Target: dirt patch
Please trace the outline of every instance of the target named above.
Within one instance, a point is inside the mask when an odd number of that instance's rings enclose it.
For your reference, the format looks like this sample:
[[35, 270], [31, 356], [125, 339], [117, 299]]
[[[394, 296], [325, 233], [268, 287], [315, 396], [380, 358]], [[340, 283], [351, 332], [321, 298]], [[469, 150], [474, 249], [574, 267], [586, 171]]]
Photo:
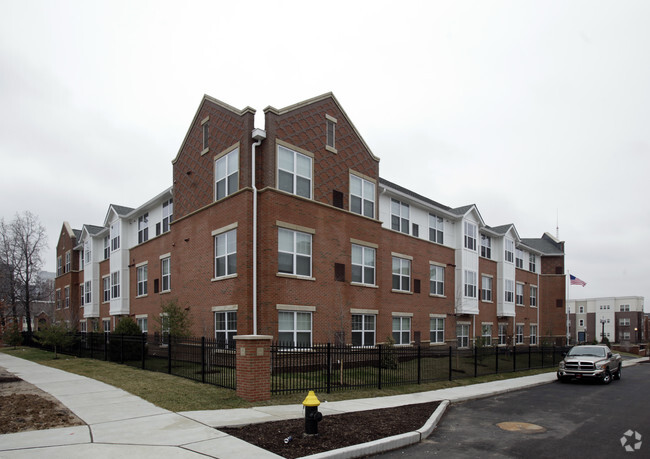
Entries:
[[[299, 419], [247, 425], [241, 427], [221, 428], [217, 429], [286, 458], [290, 459], [371, 441], [391, 436], [414, 431], [422, 427], [441, 402], [431, 402], [421, 404], [407, 405], [394, 408], [371, 410], [359, 412], [324, 416], [318, 427], [319, 435], [311, 437], [304, 437], [304, 419]], [[292, 438], [285, 444], [286, 438]]]
[[42, 391], [35, 386], [24, 381], [0, 367], [0, 434], [73, 426], [86, 424], [54, 397]]

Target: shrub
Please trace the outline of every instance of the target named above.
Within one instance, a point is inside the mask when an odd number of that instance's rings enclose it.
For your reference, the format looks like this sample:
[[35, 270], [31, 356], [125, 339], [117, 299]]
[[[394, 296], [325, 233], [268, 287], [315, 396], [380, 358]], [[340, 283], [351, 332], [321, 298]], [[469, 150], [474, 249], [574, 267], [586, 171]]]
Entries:
[[382, 349], [381, 362], [381, 367], [385, 369], [397, 369], [398, 365], [398, 361], [397, 356], [395, 350], [395, 341], [392, 336], [388, 336]]
[[23, 338], [17, 324], [10, 324], [6, 329], [3, 336], [3, 341], [7, 344], [14, 347], [14, 349], [21, 344], [22, 344]]
[[119, 335], [140, 336], [142, 332], [136, 322], [130, 317], [126, 316], [127, 317], [122, 317], [115, 328], [114, 333]]
[[69, 346], [73, 343], [74, 339], [69, 328], [62, 322], [60, 323], [50, 324], [35, 334], [36, 341], [45, 346], [49, 346], [54, 348], [55, 359], [58, 358], [57, 350], [61, 348]]

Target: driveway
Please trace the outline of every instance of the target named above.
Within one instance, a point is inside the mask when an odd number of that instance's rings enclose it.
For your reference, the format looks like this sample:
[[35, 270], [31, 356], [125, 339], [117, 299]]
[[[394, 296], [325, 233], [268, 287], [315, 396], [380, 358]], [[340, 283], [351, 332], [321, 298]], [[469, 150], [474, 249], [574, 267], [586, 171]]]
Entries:
[[[646, 363], [624, 369], [622, 379], [606, 386], [584, 380], [566, 384], [554, 383], [497, 396], [451, 405], [437, 429], [424, 441], [411, 447], [376, 456], [383, 458], [429, 458], [433, 456], [448, 458], [491, 458], [570, 457], [617, 458], [650, 457], [650, 364]], [[621, 442], [622, 437], [633, 451], [627, 452]], [[630, 437], [623, 435], [632, 430]], [[639, 445], [638, 434], [642, 437]], [[641, 448], [634, 450], [635, 445]]]

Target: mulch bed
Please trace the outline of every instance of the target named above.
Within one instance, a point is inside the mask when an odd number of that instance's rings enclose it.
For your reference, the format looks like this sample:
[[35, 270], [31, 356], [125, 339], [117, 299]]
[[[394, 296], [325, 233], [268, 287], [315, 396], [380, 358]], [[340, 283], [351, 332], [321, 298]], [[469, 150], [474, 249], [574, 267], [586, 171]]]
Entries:
[[[422, 427], [441, 402], [437, 401], [428, 403], [408, 405], [393, 408], [370, 410], [345, 414], [324, 416], [318, 427], [319, 434], [315, 436], [303, 436], [305, 424], [304, 419], [298, 419], [246, 425], [239, 427], [221, 427], [217, 429], [286, 458], [290, 459], [371, 441], [391, 436], [414, 431]], [[293, 437], [288, 443], [283, 442], [287, 437]]]

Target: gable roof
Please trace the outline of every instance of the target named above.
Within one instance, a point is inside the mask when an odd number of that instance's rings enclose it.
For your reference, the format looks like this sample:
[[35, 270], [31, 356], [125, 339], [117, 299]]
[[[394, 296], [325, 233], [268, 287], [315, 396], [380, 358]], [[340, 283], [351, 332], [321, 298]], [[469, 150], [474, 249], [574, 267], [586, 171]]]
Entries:
[[556, 256], [560, 256], [565, 254], [558, 244], [554, 243], [550, 239], [542, 237], [543, 238], [527, 238], [521, 239], [521, 242], [527, 246], [540, 252], [545, 255]]

